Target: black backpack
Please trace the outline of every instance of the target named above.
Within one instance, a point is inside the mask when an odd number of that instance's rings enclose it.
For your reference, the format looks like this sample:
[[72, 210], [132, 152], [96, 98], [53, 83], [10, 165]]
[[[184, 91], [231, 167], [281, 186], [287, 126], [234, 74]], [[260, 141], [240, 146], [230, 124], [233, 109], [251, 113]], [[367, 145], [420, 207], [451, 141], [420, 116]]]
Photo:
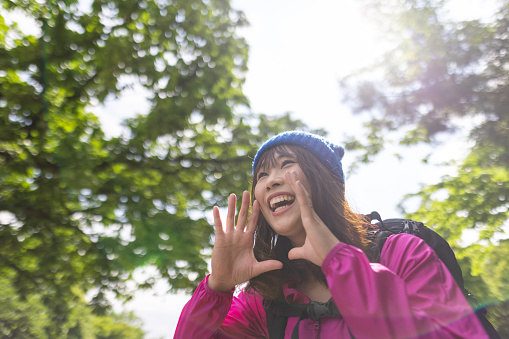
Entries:
[[[475, 311], [476, 315], [487, 333], [491, 339], [501, 339], [493, 326], [486, 317], [487, 311], [484, 307], [481, 307], [475, 298], [469, 291], [464, 288], [464, 283], [461, 269], [451, 248], [445, 239], [432, 230], [427, 227], [422, 223], [407, 219], [390, 219], [382, 220], [380, 216], [376, 211], [366, 216], [371, 220], [377, 220], [374, 225], [378, 228], [371, 232], [373, 257], [378, 260], [382, 249], [389, 235], [404, 233], [412, 234], [424, 240], [435, 252], [451, 273], [460, 288]], [[330, 316], [334, 317], [341, 314], [332, 300], [326, 303], [312, 302], [308, 304], [288, 304], [282, 299], [273, 300], [263, 299], [263, 306], [266, 311], [267, 328], [270, 339], [284, 338], [288, 317], [300, 317], [292, 333], [292, 339], [298, 338], [298, 329], [300, 320], [309, 318], [315, 321], [324, 316]], [[354, 337], [350, 332], [350, 337]]]

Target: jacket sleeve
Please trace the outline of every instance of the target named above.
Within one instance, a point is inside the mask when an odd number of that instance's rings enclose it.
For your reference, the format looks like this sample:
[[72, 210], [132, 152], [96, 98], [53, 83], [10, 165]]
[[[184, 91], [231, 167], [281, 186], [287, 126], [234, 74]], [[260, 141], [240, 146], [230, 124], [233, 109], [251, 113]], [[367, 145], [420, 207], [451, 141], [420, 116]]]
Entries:
[[224, 293], [215, 291], [209, 288], [207, 284], [208, 275], [200, 284], [189, 301], [184, 307], [179, 319], [174, 337], [180, 339], [199, 338], [203, 339], [208, 338], [267, 338], [265, 311], [263, 308], [261, 297], [242, 291], [238, 297], [233, 296], [233, 292]]
[[382, 251], [380, 264], [370, 263], [362, 251], [355, 247], [341, 243], [334, 247], [323, 262], [322, 269], [326, 276], [333, 299], [352, 333], [357, 339], [370, 338], [424, 338], [428, 339], [461, 338], [489, 338], [450, 273], [431, 248], [420, 238], [406, 234], [389, 236]]

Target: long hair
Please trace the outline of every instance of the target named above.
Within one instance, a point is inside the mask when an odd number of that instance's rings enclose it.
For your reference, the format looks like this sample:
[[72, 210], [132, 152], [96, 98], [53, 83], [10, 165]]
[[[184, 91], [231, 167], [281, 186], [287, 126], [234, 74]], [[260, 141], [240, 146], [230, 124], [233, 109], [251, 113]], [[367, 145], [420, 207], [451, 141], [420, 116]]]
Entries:
[[[340, 241], [354, 246], [361, 249], [369, 256], [367, 235], [361, 217], [351, 211], [345, 199], [344, 186], [312, 153], [301, 147], [293, 145], [277, 145], [265, 152], [254, 170], [251, 194], [254, 202], [254, 193], [257, 182], [257, 174], [260, 168], [271, 167], [277, 163], [276, 156], [294, 156], [310, 184], [312, 204], [315, 211], [320, 218], [336, 237]], [[326, 279], [320, 267], [304, 259], [288, 260], [288, 252], [293, 247], [289, 239], [276, 233], [267, 222], [262, 213], [260, 213], [255, 234], [254, 255], [258, 261], [273, 259], [281, 261], [283, 265], [282, 269], [267, 272], [251, 279], [246, 290], [253, 290], [267, 298], [274, 299], [281, 296], [283, 285], [290, 281], [297, 283], [304, 281], [310, 276], [318, 277], [320, 282], [327, 286]]]

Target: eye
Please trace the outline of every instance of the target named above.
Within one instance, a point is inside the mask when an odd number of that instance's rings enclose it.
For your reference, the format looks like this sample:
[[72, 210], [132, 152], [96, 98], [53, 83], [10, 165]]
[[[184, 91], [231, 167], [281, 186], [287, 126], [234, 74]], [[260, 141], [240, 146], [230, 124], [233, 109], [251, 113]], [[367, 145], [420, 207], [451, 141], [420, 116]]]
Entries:
[[257, 180], [259, 180], [263, 177], [268, 175], [267, 174], [266, 172], [259, 172], [257, 176]]
[[291, 164], [296, 163], [296, 161], [288, 159], [286, 160], [284, 160], [281, 165], [281, 168], [283, 168], [288, 165]]

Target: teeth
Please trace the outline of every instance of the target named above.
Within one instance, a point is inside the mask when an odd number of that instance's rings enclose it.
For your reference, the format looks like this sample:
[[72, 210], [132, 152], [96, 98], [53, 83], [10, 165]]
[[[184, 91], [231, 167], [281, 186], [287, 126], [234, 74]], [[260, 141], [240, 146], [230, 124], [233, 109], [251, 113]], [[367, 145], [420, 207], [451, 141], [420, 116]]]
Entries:
[[[293, 196], [285, 195], [281, 195], [270, 200], [270, 205], [271, 209], [274, 209], [276, 204], [283, 201], [293, 201], [294, 199], [294, 197]], [[281, 209], [286, 206], [281, 206], [277, 208], [274, 210], [277, 211]]]

